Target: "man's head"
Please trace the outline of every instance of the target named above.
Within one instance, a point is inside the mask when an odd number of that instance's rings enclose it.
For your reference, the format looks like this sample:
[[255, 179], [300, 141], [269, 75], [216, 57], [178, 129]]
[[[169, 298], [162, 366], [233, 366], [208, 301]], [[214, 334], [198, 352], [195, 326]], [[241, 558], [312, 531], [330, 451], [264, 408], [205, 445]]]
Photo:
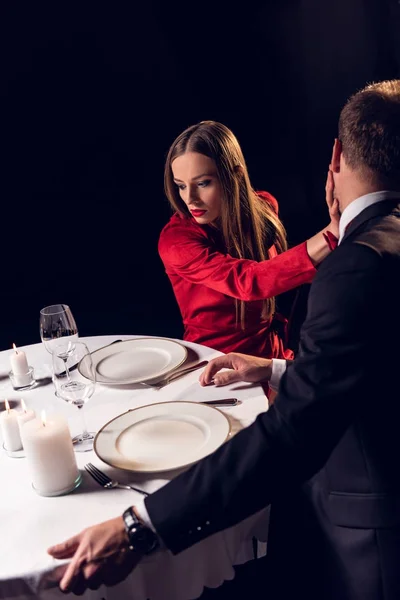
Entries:
[[372, 84], [353, 95], [342, 109], [339, 120], [339, 138], [335, 145], [332, 160], [332, 169], [334, 173], [335, 187], [342, 210], [353, 198], [354, 194], [360, 195], [371, 191], [400, 189], [400, 80], [392, 80]]

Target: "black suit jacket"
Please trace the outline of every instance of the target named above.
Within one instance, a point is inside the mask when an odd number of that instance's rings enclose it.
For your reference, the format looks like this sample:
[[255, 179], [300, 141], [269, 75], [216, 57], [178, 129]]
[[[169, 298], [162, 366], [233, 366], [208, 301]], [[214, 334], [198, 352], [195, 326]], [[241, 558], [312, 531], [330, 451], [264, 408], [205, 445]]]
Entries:
[[[234, 524], [274, 501], [272, 508], [283, 506], [295, 532], [302, 535], [293, 544], [294, 554], [287, 548], [284, 572], [288, 581], [292, 569], [301, 575], [298, 593], [321, 599], [333, 597], [342, 600], [398, 600], [400, 596], [400, 313], [400, 203], [390, 200], [370, 206], [351, 222], [341, 244], [321, 265], [310, 290], [307, 316], [301, 332], [299, 355], [283, 376], [275, 404], [252, 424], [219, 449], [146, 499], [146, 506], [152, 521], [167, 547], [177, 553], [207, 536]], [[274, 533], [268, 552], [274, 557]], [[285, 557], [285, 548], [276, 555]]]

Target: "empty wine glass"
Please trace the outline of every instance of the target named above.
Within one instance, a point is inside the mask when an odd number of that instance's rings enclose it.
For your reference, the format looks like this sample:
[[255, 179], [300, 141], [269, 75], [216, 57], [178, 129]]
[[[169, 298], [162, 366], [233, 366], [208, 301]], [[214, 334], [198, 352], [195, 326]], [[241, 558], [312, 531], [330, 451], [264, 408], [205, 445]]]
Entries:
[[87, 451], [93, 448], [94, 433], [88, 432], [82, 410], [84, 405], [92, 396], [95, 390], [96, 378], [96, 374], [91, 355], [87, 347], [82, 341], [70, 341], [68, 343], [62, 342], [57, 345], [53, 345], [52, 355], [53, 369], [53, 379], [57, 396], [71, 404], [75, 405], [80, 410], [83, 426], [83, 432], [79, 435], [73, 438], [74, 449], [77, 451]]
[[76, 341], [78, 338], [78, 331], [74, 317], [68, 305], [64, 304], [57, 304], [45, 307], [40, 310], [40, 337], [48, 352], [52, 353], [53, 346], [58, 345], [61, 337], [63, 342]]
[[[56, 304], [42, 308], [40, 312], [40, 337], [47, 351], [51, 354], [53, 347], [61, 343], [65, 344], [65, 350], [63, 358], [64, 363], [68, 355], [69, 348], [73, 347], [69, 343], [78, 340], [78, 331], [75, 320], [68, 305], [64, 304]], [[58, 396], [57, 389], [54, 395]]]

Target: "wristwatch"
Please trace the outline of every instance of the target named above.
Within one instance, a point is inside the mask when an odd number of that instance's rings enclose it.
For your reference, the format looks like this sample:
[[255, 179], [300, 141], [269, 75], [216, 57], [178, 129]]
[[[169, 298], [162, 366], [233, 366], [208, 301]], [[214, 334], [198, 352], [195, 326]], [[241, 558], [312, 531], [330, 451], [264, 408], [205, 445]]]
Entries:
[[124, 511], [123, 516], [125, 527], [129, 541], [130, 547], [141, 554], [149, 554], [157, 550], [160, 544], [157, 535], [149, 528], [139, 521], [132, 507], [131, 507]]

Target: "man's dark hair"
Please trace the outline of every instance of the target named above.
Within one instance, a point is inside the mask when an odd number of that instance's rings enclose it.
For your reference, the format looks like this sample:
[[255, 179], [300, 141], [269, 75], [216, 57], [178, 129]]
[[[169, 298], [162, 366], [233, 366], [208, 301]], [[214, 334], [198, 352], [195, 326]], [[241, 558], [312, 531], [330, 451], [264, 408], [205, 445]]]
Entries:
[[391, 80], [371, 84], [353, 95], [348, 101], [341, 112], [339, 122], [339, 138], [342, 144], [343, 155], [347, 164], [351, 169], [365, 171], [365, 175], [370, 176], [378, 182], [385, 185], [400, 184], [400, 80]]

